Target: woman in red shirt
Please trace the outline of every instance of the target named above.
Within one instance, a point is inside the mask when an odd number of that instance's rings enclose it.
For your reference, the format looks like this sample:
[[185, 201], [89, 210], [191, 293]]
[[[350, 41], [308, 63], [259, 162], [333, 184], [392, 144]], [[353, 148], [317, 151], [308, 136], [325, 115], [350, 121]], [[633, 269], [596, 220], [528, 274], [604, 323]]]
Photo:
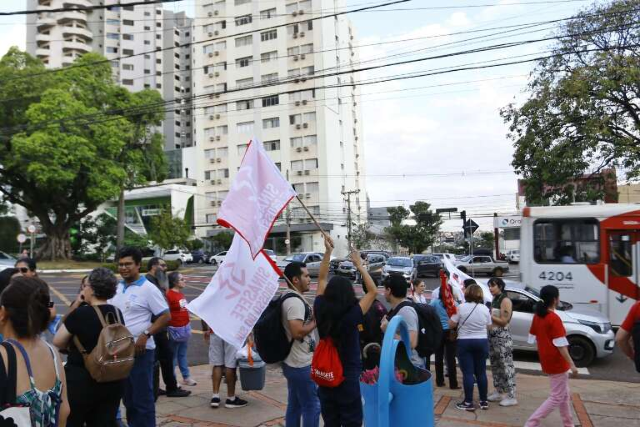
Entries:
[[536, 305], [536, 312], [530, 330], [530, 343], [537, 342], [539, 357], [543, 371], [550, 376], [551, 391], [549, 396], [527, 421], [524, 427], [536, 427], [540, 425], [541, 420], [547, 417], [555, 408], [559, 408], [564, 427], [574, 427], [570, 406], [570, 395], [568, 379], [568, 370], [575, 376], [579, 373], [569, 354], [565, 328], [559, 316], [554, 312], [559, 300], [559, 290], [555, 286], [547, 285], [542, 288], [540, 292], [541, 301]]
[[187, 301], [185, 295], [181, 292], [185, 285], [185, 281], [181, 273], [173, 272], [168, 277], [169, 285], [169, 289], [166, 294], [171, 316], [168, 328], [171, 346], [173, 350], [174, 358], [173, 364], [174, 368], [178, 365], [183, 378], [183, 384], [191, 386], [198, 384], [191, 378], [187, 360], [188, 341], [191, 334], [190, 319], [188, 310], [186, 309]]

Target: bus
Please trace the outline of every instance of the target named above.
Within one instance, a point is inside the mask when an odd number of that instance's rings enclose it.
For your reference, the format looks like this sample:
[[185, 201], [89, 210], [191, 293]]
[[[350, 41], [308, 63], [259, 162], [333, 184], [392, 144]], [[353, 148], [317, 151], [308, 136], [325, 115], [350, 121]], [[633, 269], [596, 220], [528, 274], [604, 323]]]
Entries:
[[521, 281], [535, 290], [550, 284], [560, 288], [561, 299], [579, 307], [589, 307], [597, 310], [608, 316], [613, 326], [619, 326], [634, 303], [640, 298], [640, 205], [628, 204], [602, 204], [549, 207], [524, 207], [521, 228], [520, 269]]

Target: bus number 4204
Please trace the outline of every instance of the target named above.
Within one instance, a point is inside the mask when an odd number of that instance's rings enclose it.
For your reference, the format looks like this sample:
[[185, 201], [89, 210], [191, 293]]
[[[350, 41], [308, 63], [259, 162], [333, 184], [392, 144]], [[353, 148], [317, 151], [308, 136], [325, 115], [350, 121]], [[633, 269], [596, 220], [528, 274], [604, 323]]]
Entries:
[[560, 272], [547, 271], [549, 272], [542, 271], [539, 276], [539, 279], [543, 280], [554, 281], [572, 281], [572, 273], [570, 272], [566, 273]]

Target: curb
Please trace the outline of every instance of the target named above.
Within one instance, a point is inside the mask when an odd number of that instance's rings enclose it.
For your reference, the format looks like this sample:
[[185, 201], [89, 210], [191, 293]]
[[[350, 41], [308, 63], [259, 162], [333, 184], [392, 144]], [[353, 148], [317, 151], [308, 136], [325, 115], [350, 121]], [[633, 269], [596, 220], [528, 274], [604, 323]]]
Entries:
[[92, 269], [57, 269], [53, 270], [37, 270], [38, 273], [46, 274], [67, 273], [88, 273], [92, 271]]

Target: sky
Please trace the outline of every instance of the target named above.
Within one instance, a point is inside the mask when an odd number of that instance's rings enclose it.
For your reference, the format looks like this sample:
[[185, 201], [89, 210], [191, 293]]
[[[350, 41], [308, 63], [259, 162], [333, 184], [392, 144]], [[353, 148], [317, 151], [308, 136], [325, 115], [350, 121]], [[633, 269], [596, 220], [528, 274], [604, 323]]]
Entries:
[[[487, 230], [493, 226], [489, 216], [496, 212], [502, 215], [516, 214], [517, 177], [512, 169], [513, 144], [506, 136], [508, 129], [499, 114], [500, 109], [512, 102], [519, 103], [526, 99], [526, 83], [535, 63], [524, 64], [447, 73], [361, 86], [367, 190], [372, 206], [408, 206], [417, 200], [427, 201], [435, 208], [459, 208]], [[348, 14], [358, 34], [354, 43], [359, 55], [359, 68], [411, 60], [424, 59], [411, 64], [395, 65], [362, 73], [361, 80], [374, 80], [402, 74], [440, 72], [456, 67], [485, 65], [487, 60], [496, 63], [532, 58], [543, 54], [552, 46], [550, 41], [485, 52], [458, 54], [464, 51], [508, 42], [541, 39], [553, 34], [558, 25], [545, 22], [572, 16], [593, 2], [578, 0], [413, 0], [373, 11]], [[25, 49], [26, 29], [24, 16], [0, 17], [0, 56], [13, 44]], [[26, 10], [26, 0], [2, 0], [0, 11]], [[347, 0], [347, 10], [384, 3], [384, 0]], [[186, 0], [165, 6], [171, 10], [185, 10], [193, 16], [194, 0]], [[452, 231], [461, 228], [458, 221], [444, 221], [443, 230]], [[426, 60], [434, 55], [457, 54], [446, 58]], [[540, 24], [534, 27], [520, 28], [523, 24]], [[265, 4], [283, 0], [260, 0]]]

